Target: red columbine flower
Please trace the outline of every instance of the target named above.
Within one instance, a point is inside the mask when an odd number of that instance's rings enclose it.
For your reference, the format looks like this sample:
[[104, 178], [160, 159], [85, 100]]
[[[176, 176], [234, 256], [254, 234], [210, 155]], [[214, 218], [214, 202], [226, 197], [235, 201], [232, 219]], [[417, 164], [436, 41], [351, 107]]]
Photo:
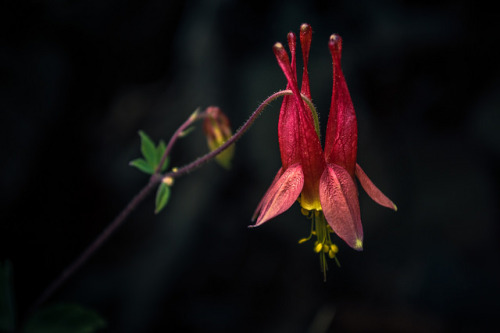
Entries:
[[302, 207], [302, 213], [312, 219], [312, 232], [307, 240], [316, 235], [318, 239], [315, 245], [315, 251], [322, 254], [322, 267], [326, 267], [325, 256], [326, 252], [333, 259], [338, 249], [330, 240], [330, 233], [334, 232], [355, 250], [362, 250], [363, 238], [357, 188], [354, 178], [356, 176], [364, 189], [373, 200], [383, 206], [396, 210], [396, 206], [373, 184], [356, 162], [357, 146], [357, 120], [350, 96], [340, 65], [342, 41], [339, 35], [332, 35], [328, 44], [333, 61], [333, 88], [330, 112], [327, 126], [324, 151], [321, 146], [316, 112], [311, 103], [303, 103], [311, 98], [307, 66], [312, 34], [310, 25], [302, 24], [300, 32], [300, 40], [304, 65], [301, 90], [298, 86], [296, 68], [296, 37], [291, 31], [288, 35], [288, 42], [292, 57], [291, 62], [282, 44], [276, 43], [273, 49], [279, 64], [287, 79], [287, 87], [293, 94], [284, 97], [279, 116], [278, 132], [282, 166], [267, 192], [262, 199], [254, 215], [257, 219], [255, 227], [288, 210], [297, 199]]

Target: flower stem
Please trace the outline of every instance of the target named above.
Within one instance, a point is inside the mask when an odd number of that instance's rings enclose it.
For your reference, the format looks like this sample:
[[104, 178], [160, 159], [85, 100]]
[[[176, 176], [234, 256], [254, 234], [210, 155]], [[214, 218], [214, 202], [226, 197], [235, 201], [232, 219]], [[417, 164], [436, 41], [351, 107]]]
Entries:
[[158, 174], [154, 174], [150, 179], [147, 185], [137, 194], [136, 194], [124, 209], [120, 213], [85, 250], [74, 262], [63, 271], [61, 275], [48, 286], [32, 306], [30, 311], [31, 313], [43, 303], [71, 276], [88, 260], [90, 256], [98, 250], [104, 243], [122, 224], [129, 215], [147, 196], [162, 179]]
[[168, 144], [165, 152], [157, 168], [147, 184], [139, 193], [135, 195], [123, 210], [119, 214], [80, 255], [77, 259], [73, 262], [62, 272], [60, 276], [49, 285], [31, 307], [29, 312], [32, 313], [42, 304], [46, 301], [60, 288], [62, 284], [72, 276], [107, 240], [123, 223], [130, 214], [151, 192], [165, 177], [177, 178], [186, 174], [212, 159], [240, 138], [250, 127], [256, 119], [270, 102], [282, 96], [292, 94], [292, 90], [284, 90], [273, 94], [266, 99], [254, 112], [250, 117], [239, 129], [233, 136], [217, 149], [174, 171], [169, 172], [163, 175], [159, 173], [159, 169], [164, 162], [178, 138], [181, 137], [183, 132], [195, 121], [204, 117], [204, 113], [199, 113], [196, 111], [179, 127], [171, 138]]
[[205, 163], [211, 160], [220, 153], [226, 149], [231, 145], [241, 138], [242, 135], [250, 128], [253, 123], [257, 118], [270, 103], [274, 100], [280, 97], [287, 95], [292, 95], [292, 90], [283, 90], [278, 92], [277, 92], [270, 96], [260, 104], [260, 106], [255, 110], [247, 121], [240, 127], [236, 133], [223, 144], [219, 147], [203, 156], [188, 164], [174, 171], [169, 172], [163, 175], [165, 177], [169, 177], [176, 178], [186, 174], [199, 167]]
[[155, 174], [159, 174], [161, 170], [161, 167], [164, 163], [167, 157], [169, 156], [172, 149], [177, 140], [181, 137], [183, 132], [192, 124], [197, 120], [205, 117], [205, 112], [199, 114], [199, 109], [197, 109], [191, 115], [176, 131], [172, 136], [160, 161], [155, 171]]

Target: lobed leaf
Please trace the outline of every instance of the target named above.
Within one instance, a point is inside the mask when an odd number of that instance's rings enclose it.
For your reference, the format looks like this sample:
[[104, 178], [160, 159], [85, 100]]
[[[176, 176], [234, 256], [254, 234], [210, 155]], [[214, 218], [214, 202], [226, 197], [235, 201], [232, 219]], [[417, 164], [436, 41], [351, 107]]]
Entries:
[[[156, 167], [161, 160], [164, 154], [166, 149], [166, 145], [164, 141], [162, 140], [161, 139], [157, 147], [156, 148], [157, 162], [155, 166]], [[169, 158], [168, 155], [160, 169], [161, 172], [164, 172], [167, 168], [168, 166]]]
[[155, 167], [150, 165], [150, 164], [143, 159], [141, 157], [130, 162], [129, 165], [135, 167], [141, 171], [148, 174], [153, 174], [155, 169]]
[[159, 160], [157, 160], [157, 153], [155, 145], [151, 139], [145, 132], [139, 130], [139, 134], [141, 138], [141, 151], [146, 161], [147, 162], [154, 168], [159, 162]]

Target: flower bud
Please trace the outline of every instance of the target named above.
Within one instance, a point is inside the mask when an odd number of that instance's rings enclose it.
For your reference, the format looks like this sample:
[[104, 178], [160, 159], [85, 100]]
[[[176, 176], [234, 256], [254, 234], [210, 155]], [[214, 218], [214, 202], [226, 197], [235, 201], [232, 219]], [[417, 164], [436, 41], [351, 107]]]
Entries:
[[[210, 151], [214, 151], [226, 142], [232, 135], [232, 133], [229, 120], [225, 114], [221, 111], [219, 107], [212, 106], [207, 108], [205, 112], [206, 114], [203, 124], [203, 129], [207, 139], [207, 143]], [[215, 159], [222, 166], [228, 170], [231, 166], [231, 161], [234, 154], [234, 143], [217, 155]]]

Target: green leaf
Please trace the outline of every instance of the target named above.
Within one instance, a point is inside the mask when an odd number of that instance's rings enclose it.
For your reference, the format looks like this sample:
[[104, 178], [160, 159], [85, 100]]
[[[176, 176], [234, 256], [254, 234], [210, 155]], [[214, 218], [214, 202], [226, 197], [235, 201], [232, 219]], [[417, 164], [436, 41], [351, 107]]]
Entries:
[[[157, 157], [157, 163], [160, 163], [162, 157], [165, 152], [166, 148], [166, 145], [164, 141], [162, 140], [161, 139], [156, 149]], [[160, 170], [162, 172], [166, 170], [168, 166], [169, 158], [168, 156], [167, 156]]]
[[169, 156], [167, 156], [160, 170], [162, 172], [166, 171], [169, 163]]
[[154, 169], [159, 162], [159, 160], [157, 160], [156, 148], [153, 142], [150, 138], [145, 132], [139, 130], [139, 134], [141, 138], [141, 151], [147, 163], [151, 165]]
[[159, 185], [156, 196], [155, 214], [158, 214], [166, 205], [169, 199], [170, 195], [170, 187], [163, 182]]
[[156, 149], [158, 161], [160, 160], [164, 153], [166, 149], [166, 145], [164, 140], [160, 140], [158, 145]]
[[91, 333], [106, 326], [105, 321], [94, 311], [83, 307], [77, 304], [67, 303], [61, 303], [42, 309], [29, 318], [24, 330], [25, 333]]
[[10, 262], [6, 261], [3, 265], [0, 261], [0, 331], [14, 331], [15, 325], [15, 321], [14, 296], [12, 284], [12, 270]]
[[144, 159], [140, 158], [139, 158], [130, 162], [129, 165], [137, 168], [143, 172], [149, 174], [153, 174], [154, 172], [154, 167], [147, 163]]

